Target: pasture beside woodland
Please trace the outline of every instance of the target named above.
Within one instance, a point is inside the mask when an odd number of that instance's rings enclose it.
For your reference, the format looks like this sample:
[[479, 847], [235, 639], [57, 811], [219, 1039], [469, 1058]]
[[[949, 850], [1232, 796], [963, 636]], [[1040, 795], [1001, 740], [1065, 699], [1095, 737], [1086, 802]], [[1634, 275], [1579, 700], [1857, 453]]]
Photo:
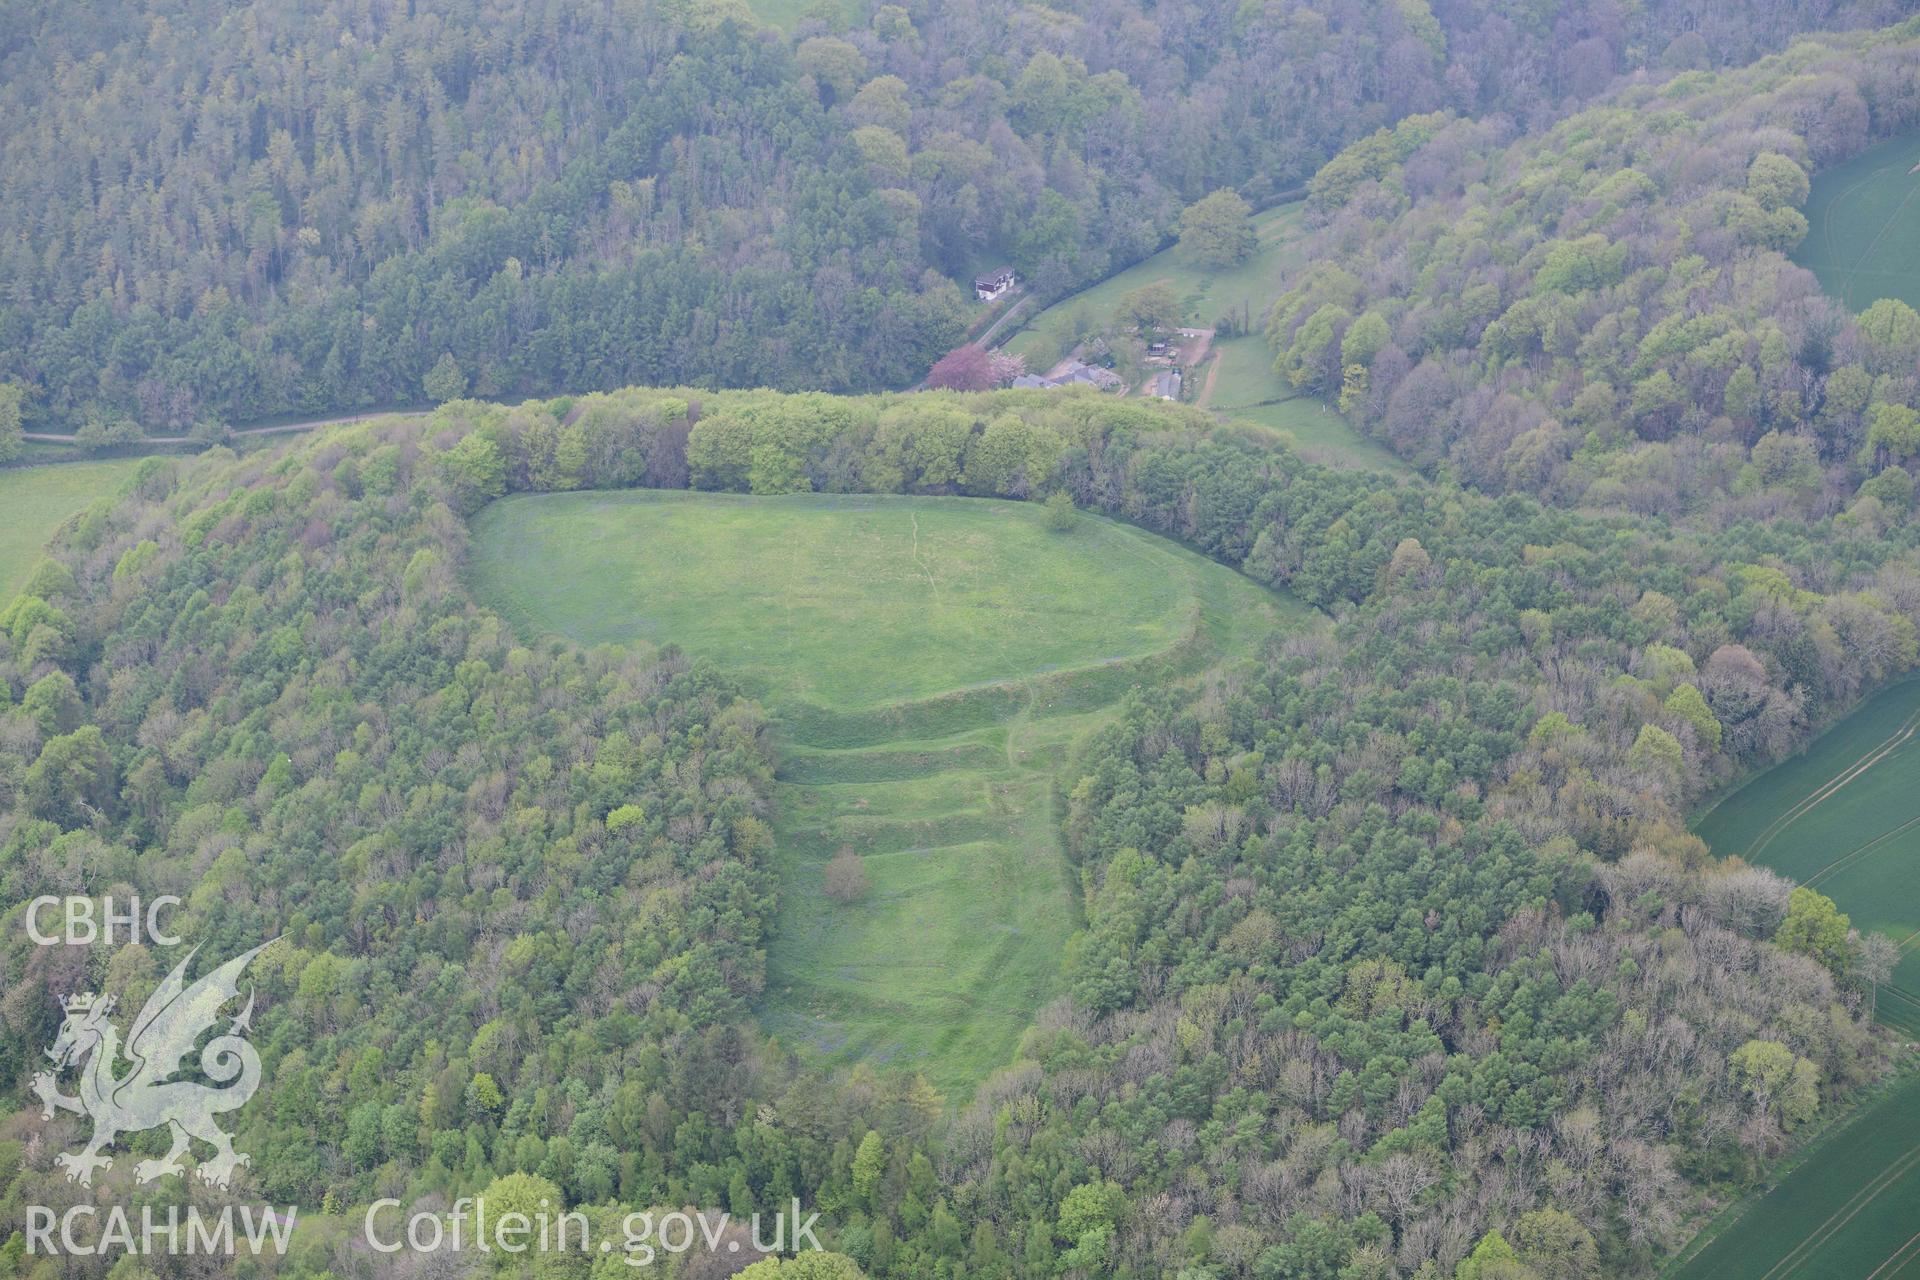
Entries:
[[1666, 1271], [1667, 1280], [1717, 1280], [1724, 1277], [1755, 1277], [1764, 1280], [1816, 1280], [1836, 1276], [1869, 1276], [1876, 1280], [1920, 1277], [1920, 1237], [1912, 1233], [1920, 1205], [1920, 1074], [1900, 1079], [1821, 1140], [1771, 1190], [1730, 1207]]
[[1793, 759], [1779, 765], [1717, 804], [1695, 828], [1714, 853], [1770, 868], [1833, 899], [1859, 929], [1883, 933], [1901, 947], [1901, 959], [1890, 983], [1880, 986], [1877, 1009], [1880, 1019], [1909, 1037], [1920, 1038], [1920, 879], [1913, 873], [1920, 856], [1920, 794], [1912, 784], [1920, 763], [1920, 681], [1908, 681], [1880, 693]]
[[139, 459], [118, 459], [0, 469], [0, 606], [25, 584], [43, 554], [46, 543], [61, 523], [94, 500], [112, 494], [137, 466]]
[[[1079, 920], [1077, 877], [1062, 855], [1056, 787], [1075, 747], [1134, 682], [1165, 680], [1250, 654], [1275, 622], [1304, 623], [1308, 610], [1164, 539], [1100, 517], [1079, 515], [1064, 532], [1047, 528], [1040, 504], [971, 499], [846, 495], [747, 496], [627, 490], [503, 498], [475, 517], [475, 590], [529, 635], [556, 633], [580, 644], [675, 645], [745, 681], [780, 717], [774, 822], [779, 907], [760, 1019], [773, 1035], [837, 1061], [912, 1067], [958, 1103], [993, 1069], [1005, 1065], [1041, 1003], [1059, 991], [1063, 951]], [[829, 867], [851, 852], [865, 887], [836, 901]]]
[[1031, 369], [1042, 370], [1070, 351], [1074, 344], [1111, 322], [1128, 292], [1153, 284], [1168, 284], [1180, 306], [1180, 324], [1209, 327], [1227, 313], [1248, 313], [1256, 324], [1279, 290], [1281, 278], [1298, 264], [1297, 243], [1302, 230], [1303, 204], [1297, 201], [1267, 209], [1252, 218], [1257, 243], [1254, 253], [1238, 262], [1218, 267], [1200, 264], [1178, 245], [1168, 247], [1096, 284], [1061, 298], [1028, 320], [1003, 346], [1011, 354], [1025, 356]]
[[[1797, 756], [1756, 778], [1713, 807], [1695, 827], [1714, 853], [1774, 869], [1831, 897], [1859, 929], [1880, 932], [1900, 945], [1900, 963], [1875, 995], [1878, 1018], [1909, 1041], [1920, 1034], [1920, 962], [1913, 953], [1920, 936], [1920, 795], [1912, 785], [1920, 760], [1920, 681], [1905, 681], [1877, 695]], [[1907, 1075], [1827, 1136], [1774, 1187], [1733, 1207], [1709, 1228], [1669, 1273], [1676, 1280], [1703, 1280], [1716, 1276], [1764, 1276], [1771, 1280], [1837, 1275], [1872, 1275], [1881, 1280], [1920, 1274], [1920, 1238], [1911, 1233], [1920, 1205], [1920, 1075]]]
[[1791, 257], [1814, 272], [1825, 290], [1858, 313], [1880, 298], [1894, 298], [1920, 308], [1920, 134], [1909, 134], [1874, 145], [1846, 162], [1816, 173], [1804, 208], [1809, 231]]
[[1299, 266], [1304, 203], [1295, 201], [1265, 210], [1252, 218], [1257, 248], [1240, 262], [1218, 268], [1198, 263], [1181, 246], [1172, 246], [1088, 288], [1062, 298], [1030, 318], [1002, 346], [1007, 352], [1025, 357], [1031, 370], [1043, 371], [1085, 339], [1113, 322], [1127, 294], [1148, 285], [1167, 284], [1178, 302], [1181, 325], [1210, 328], [1229, 316], [1237, 316], [1256, 332], [1214, 339], [1211, 361], [1190, 372], [1194, 402], [1232, 419], [1281, 430], [1306, 458], [1322, 463], [1387, 470], [1405, 470], [1390, 452], [1350, 427], [1343, 417], [1287, 384], [1273, 369], [1272, 354], [1257, 333], [1268, 309]]

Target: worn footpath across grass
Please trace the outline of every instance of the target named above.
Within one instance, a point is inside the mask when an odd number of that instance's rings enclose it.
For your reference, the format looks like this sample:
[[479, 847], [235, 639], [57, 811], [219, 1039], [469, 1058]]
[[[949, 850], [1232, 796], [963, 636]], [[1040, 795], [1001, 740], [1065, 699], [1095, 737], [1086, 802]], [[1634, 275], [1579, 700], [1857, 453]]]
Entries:
[[[775, 829], [780, 906], [761, 1018], [783, 1040], [826, 1058], [916, 1068], [956, 1102], [1008, 1060], [1039, 1005], [1058, 991], [1062, 950], [1078, 922], [1078, 889], [1058, 843], [1057, 782], [1073, 750], [1136, 681], [1179, 679], [1250, 654], [1275, 625], [1316, 625], [1310, 610], [1184, 548], [1122, 524], [1083, 515], [1071, 533], [1049, 532], [1037, 504], [972, 499], [807, 495], [771, 498], [631, 491], [515, 497], [495, 503], [475, 517], [475, 591], [528, 634], [556, 633], [580, 643], [676, 644], [743, 677], [779, 718]], [[837, 904], [824, 893], [824, 865], [842, 847], [862, 855], [871, 887], [859, 901]]]

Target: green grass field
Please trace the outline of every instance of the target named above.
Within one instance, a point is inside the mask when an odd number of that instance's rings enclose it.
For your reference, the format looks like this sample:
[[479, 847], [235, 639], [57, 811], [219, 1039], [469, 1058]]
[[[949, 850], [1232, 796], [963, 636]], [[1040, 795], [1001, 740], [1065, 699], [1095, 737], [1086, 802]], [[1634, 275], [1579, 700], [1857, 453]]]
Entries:
[[1920, 171], [1920, 133], [1875, 145], [1848, 163], [1816, 175], [1805, 211], [1811, 229], [1792, 257], [1815, 273], [1825, 289], [1857, 313], [1879, 298], [1898, 298], [1920, 308]]
[[64, 520], [99, 497], [113, 493], [138, 464], [139, 458], [0, 469], [0, 605], [7, 601], [26, 583], [53, 533]]
[[1920, 681], [1910, 681], [1888, 689], [1816, 741], [1805, 753], [1785, 762], [1724, 800], [1701, 819], [1695, 830], [1718, 855], [1736, 855], [1774, 869], [1833, 898], [1860, 929], [1883, 932], [1901, 945], [1904, 955], [1891, 984], [1880, 994], [1880, 1019], [1920, 1040], [1920, 790], [1912, 785], [1920, 763]]
[[1272, 354], [1259, 330], [1264, 315], [1302, 261], [1299, 248], [1304, 205], [1296, 202], [1265, 210], [1254, 218], [1259, 248], [1250, 258], [1218, 271], [1197, 266], [1175, 246], [1041, 311], [1002, 345], [1006, 351], [1026, 357], [1030, 368], [1046, 369], [1084, 337], [1107, 324], [1129, 291], [1160, 281], [1170, 284], [1181, 303], [1183, 325], [1208, 327], [1230, 312], [1248, 315], [1256, 332], [1214, 344], [1218, 372], [1213, 374], [1211, 394], [1206, 393], [1209, 365], [1191, 373], [1195, 402], [1230, 419], [1281, 430], [1304, 457], [1325, 464], [1394, 471], [1407, 470], [1391, 452], [1355, 431], [1340, 415], [1310, 397], [1302, 397], [1271, 369]]
[[[474, 589], [526, 634], [556, 633], [580, 643], [675, 644], [741, 675], [778, 716], [777, 853], [781, 903], [761, 1021], [784, 1041], [833, 1059], [918, 1068], [950, 1099], [963, 1101], [990, 1070], [1007, 1063], [1038, 1006], [1057, 991], [1062, 948], [1078, 923], [1077, 894], [1057, 841], [1056, 782], [1070, 752], [1135, 681], [1175, 679], [1249, 653], [1272, 625], [1308, 625], [1311, 612], [1194, 553], [1130, 527], [1088, 515], [1067, 535], [1045, 530], [1038, 504], [962, 499], [803, 495], [776, 499], [631, 490], [507, 498], [475, 517]], [[862, 901], [840, 906], [824, 894], [823, 865], [844, 845], [863, 854], [872, 888]]]
[[[1879, 1019], [1909, 1039], [1920, 1038], [1920, 794], [1912, 783], [1920, 760], [1920, 680], [1894, 685], [1821, 737], [1806, 752], [1762, 775], [1715, 806], [1695, 826], [1714, 852], [1771, 867], [1832, 897], [1859, 929], [1880, 931], [1900, 944], [1904, 954], [1892, 981], [1878, 992]], [[1920, 1077], [1905, 1079], [1823, 1142], [1775, 1188], [1732, 1209], [1669, 1274], [1679, 1278], [1876, 1276], [1920, 1276]]]
[[1126, 293], [1157, 281], [1170, 284], [1183, 309], [1182, 323], [1206, 327], [1230, 310], [1248, 309], [1256, 323], [1280, 290], [1284, 276], [1298, 264], [1297, 244], [1304, 206], [1298, 202], [1274, 207], [1254, 216], [1258, 248], [1243, 262], [1217, 270], [1198, 266], [1176, 247], [1169, 248], [1081, 292], [1070, 295], [1028, 319], [1022, 331], [1003, 344], [1005, 351], [1027, 357], [1030, 367], [1042, 370], [1058, 359], [1085, 334], [1097, 330], [1111, 319]]
[[1282, 432], [1302, 456], [1319, 463], [1401, 473], [1408, 471], [1405, 463], [1379, 443], [1359, 433], [1338, 412], [1315, 397], [1299, 393], [1272, 369], [1273, 354], [1263, 335], [1255, 333], [1216, 343], [1213, 349], [1220, 368], [1213, 376], [1212, 393], [1205, 405], [1229, 420], [1254, 424]]
[[[627, 491], [509, 499], [490, 508], [476, 523], [483, 540], [498, 521], [537, 526], [509, 569], [532, 617], [566, 617], [565, 633], [583, 643], [670, 642], [761, 680], [763, 691], [842, 709], [912, 699], [1023, 676], [1055, 666], [1114, 661], [1168, 649], [1188, 624], [1185, 584], [1165, 574], [1160, 546], [1117, 525], [1088, 521], [1084, 537], [1052, 536], [1017, 503], [984, 520], [977, 501], [835, 497], [769, 500], [719, 495]], [[605, 591], [583, 598], [570, 581], [533, 572], [559, 537], [606, 573]], [[911, 618], [911, 644], [903, 644], [899, 627]], [[629, 558], [637, 540], [648, 551], [644, 559]]]

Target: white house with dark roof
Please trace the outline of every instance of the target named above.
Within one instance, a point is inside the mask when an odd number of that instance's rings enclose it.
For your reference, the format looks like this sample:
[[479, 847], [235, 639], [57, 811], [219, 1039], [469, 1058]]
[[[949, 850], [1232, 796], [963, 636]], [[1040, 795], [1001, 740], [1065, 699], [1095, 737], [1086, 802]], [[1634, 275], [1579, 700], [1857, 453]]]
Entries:
[[1018, 282], [1015, 273], [1010, 266], [1002, 266], [974, 279], [974, 284], [977, 300], [990, 301], [998, 298], [1011, 289]]

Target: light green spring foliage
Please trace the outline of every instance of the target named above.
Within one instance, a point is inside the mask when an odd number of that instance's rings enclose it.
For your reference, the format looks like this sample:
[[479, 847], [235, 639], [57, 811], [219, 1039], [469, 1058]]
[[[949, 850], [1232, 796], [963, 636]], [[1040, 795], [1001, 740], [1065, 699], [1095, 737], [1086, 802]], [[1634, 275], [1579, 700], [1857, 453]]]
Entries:
[[1737, 1079], [1759, 1105], [1774, 1112], [1785, 1127], [1792, 1128], [1812, 1119], [1818, 1108], [1818, 1067], [1811, 1062], [1796, 1056], [1784, 1045], [1776, 1041], [1755, 1039], [1746, 1042], [1729, 1057], [1729, 1065]]
[[1216, 190], [1190, 206], [1181, 214], [1179, 240], [1181, 249], [1202, 265], [1218, 267], [1235, 264], [1250, 256], [1256, 245], [1255, 234], [1249, 222], [1252, 207], [1236, 192], [1229, 189]]
[[[1920, 318], [1904, 300], [1860, 297], [1869, 279], [1893, 295], [1907, 288], [1908, 264], [1859, 261], [1880, 242], [1909, 234], [1896, 206], [1912, 189], [1911, 160], [1898, 172], [1880, 155], [1872, 180], [1854, 184], [1867, 220], [1841, 226], [1840, 209], [1856, 195], [1834, 196], [1818, 234], [1809, 236], [1810, 174], [1862, 152], [1873, 139], [1857, 115], [1798, 112], [1790, 105], [1815, 76], [1849, 102], [1873, 99], [1879, 59], [1911, 56], [1909, 30], [1814, 40], [1753, 67], [1627, 90], [1543, 133], [1513, 142], [1470, 121], [1405, 122], [1356, 142], [1326, 164], [1312, 184], [1314, 207], [1333, 219], [1273, 308], [1267, 331], [1277, 371], [1300, 389], [1327, 400], [1409, 460], [1487, 489], [1524, 491], [1598, 507], [1685, 515], [1712, 503], [1765, 500], [1812, 511], [1837, 473], [1854, 485], [1920, 452], [1913, 388], [1920, 365]], [[1774, 286], [1804, 243], [1833, 266], [1823, 278], [1862, 310], [1857, 320], [1839, 303], [1788, 299]], [[1884, 504], [1863, 506], [1853, 518], [1872, 529], [1906, 515]], [[1414, 158], [1423, 146], [1472, 179], [1440, 178]], [[1684, 462], [1699, 439], [1716, 442], [1705, 466]], [[1817, 341], [1802, 341], [1807, 306], [1820, 315]], [[1333, 218], [1366, 191], [1366, 216]], [[1793, 119], [1791, 130], [1756, 123]]]
[[854, 1260], [843, 1254], [808, 1251], [786, 1259], [768, 1258], [755, 1263], [737, 1274], [738, 1280], [867, 1280]]
[[422, 389], [431, 402], [440, 404], [459, 399], [466, 395], [468, 388], [468, 379], [451, 353], [444, 353], [423, 378]]
[[24, 395], [24, 389], [16, 382], [0, 382], [0, 463], [9, 462], [19, 456], [23, 449], [21, 413]]
[[1848, 958], [1847, 940], [1851, 920], [1839, 910], [1831, 899], [1813, 889], [1802, 886], [1794, 889], [1789, 898], [1786, 915], [1775, 935], [1775, 941], [1785, 949], [1812, 957], [1839, 973], [1844, 971]]

